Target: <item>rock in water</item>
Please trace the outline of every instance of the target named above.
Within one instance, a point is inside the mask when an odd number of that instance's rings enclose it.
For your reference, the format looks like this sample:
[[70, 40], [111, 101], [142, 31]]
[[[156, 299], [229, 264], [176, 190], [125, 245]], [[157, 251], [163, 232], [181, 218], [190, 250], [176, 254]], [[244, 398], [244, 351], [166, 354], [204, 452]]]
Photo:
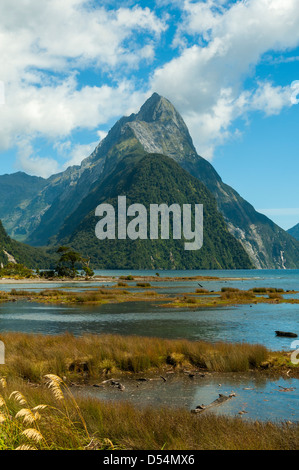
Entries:
[[276, 331], [276, 336], [283, 337], [287, 337], [294, 338], [298, 337], [298, 335], [294, 333], [290, 332]]

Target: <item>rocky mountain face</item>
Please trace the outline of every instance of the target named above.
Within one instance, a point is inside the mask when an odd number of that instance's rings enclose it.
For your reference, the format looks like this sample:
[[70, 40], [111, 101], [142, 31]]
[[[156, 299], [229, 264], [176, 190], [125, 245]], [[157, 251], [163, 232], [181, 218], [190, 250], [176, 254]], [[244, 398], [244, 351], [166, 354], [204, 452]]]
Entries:
[[49, 268], [54, 266], [57, 261], [57, 255], [53, 252], [47, 252], [46, 249], [30, 246], [14, 240], [9, 237], [4, 228], [0, 220], [0, 264], [6, 265], [8, 263], [16, 263], [23, 264], [32, 269], [41, 268]]
[[[101, 142], [90, 156], [82, 162], [81, 166], [71, 167], [64, 172], [43, 181], [37, 195], [10, 207], [3, 222], [12, 233], [26, 234], [29, 243], [36, 245], [44, 245], [59, 239], [58, 233], [65, 230], [65, 221], [69, 220], [71, 229], [75, 229], [79, 221], [72, 216], [95, 186], [99, 186], [113, 172], [120, 161], [136, 148], [145, 152], [169, 157], [202, 182], [215, 197], [217, 204], [231, 234], [240, 241], [256, 268], [299, 268], [299, 242], [265, 216], [259, 213], [232, 188], [226, 185], [210, 163], [197, 154], [188, 130], [182, 118], [169, 101], [155, 93], [141, 108], [139, 113], [120, 119], [113, 127], [105, 139]], [[7, 226], [9, 217], [14, 218], [13, 228]], [[0, 206], [0, 219], [3, 210]]]
[[288, 233], [297, 240], [299, 240], [299, 223], [297, 224], [293, 227], [291, 229], [287, 230]]
[[[43, 190], [47, 183], [45, 179], [38, 177], [30, 176], [21, 172], [9, 175], [8, 174], [0, 176], [0, 217], [9, 233], [15, 238], [22, 240], [26, 238], [29, 230], [34, 228], [34, 223], [32, 223], [32, 212], [30, 208], [31, 201]], [[38, 208], [38, 213], [41, 213], [41, 208]]]
[[131, 117], [130, 122], [126, 123], [126, 127], [131, 129], [135, 137], [148, 153], [157, 152], [162, 153], [172, 158], [191, 174], [197, 177], [212, 193], [215, 197], [219, 208], [227, 224], [229, 230], [242, 244], [256, 267], [268, 269], [291, 268], [299, 267], [299, 245], [283, 230], [265, 216], [259, 213], [232, 188], [224, 183], [221, 178], [209, 162], [197, 154], [187, 127], [179, 114], [168, 100], [155, 93], [143, 106], [138, 114]]

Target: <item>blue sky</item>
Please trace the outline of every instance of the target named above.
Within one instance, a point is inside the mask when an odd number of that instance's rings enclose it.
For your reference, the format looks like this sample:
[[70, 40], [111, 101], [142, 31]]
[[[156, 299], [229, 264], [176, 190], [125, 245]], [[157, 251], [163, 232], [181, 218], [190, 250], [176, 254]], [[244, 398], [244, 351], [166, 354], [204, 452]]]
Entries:
[[171, 100], [186, 121], [199, 154], [211, 161], [225, 182], [233, 186], [242, 196], [284, 228], [288, 228], [299, 222], [298, 174], [299, 70], [299, 15], [298, 0], [247, 0], [239, 1], [217, 0], [195, 1], [187, 0], [117, 1], [53, 0], [0, 0], [0, 78], [5, 90], [3, 101], [0, 85], [0, 174], [21, 171], [45, 177], [63, 170], [71, 164], [80, 164], [119, 117], [137, 111], [148, 96], [155, 91]]

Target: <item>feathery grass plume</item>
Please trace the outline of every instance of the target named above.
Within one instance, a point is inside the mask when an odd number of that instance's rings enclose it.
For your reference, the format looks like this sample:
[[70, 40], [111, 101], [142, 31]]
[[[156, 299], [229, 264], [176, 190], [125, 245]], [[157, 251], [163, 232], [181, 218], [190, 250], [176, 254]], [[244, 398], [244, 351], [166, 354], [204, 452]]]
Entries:
[[13, 391], [9, 397], [10, 400], [12, 398], [21, 405], [27, 405], [27, 401], [23, 394], [22, 393], [18, 391]]
[[35, 423], [39, 418], [40, 420], [40, 415], [36, 413], [34, 415], [30, 409], [24, 409], [26, 408], [22, 409], [17, 413], [15, 417], [16, 419], [21, 418], [23, 418], [23, 423], [26, 424], [31, 424]]
[[32, 428], [27, 428], [29, 429], [25, 429], [22, 433], [22, 435], [26, 436], [29, 440], [32, 440], [37, 443], [41, 442], [43, 439], [43, 437], [41, 433], [36, 429]]
[[1, 411], [0, 413], [0, 424], [4, 423], [7, 419], [7, 418]]
[[55, 398], [59, 401], [64, 402], [66, 415], [71, 424], [73, 424], [70, 418], [66, 400], [63, 392], [61, 387], [63, 387], [71, 400], [74, 407], [75, 408], [85, 430], [87, 437], [90, 438], [86, 424], [80, 409], [73, 395], [70, 390], [66, 384], [59, 376], [52, 374], [48, 374], [44, 376], [48, 383], [48, 387], [52, 392]]
[[6, 378], [4, 377], [3, 376], [0, 380], [0, 383], [3, 389], [4, 387], [4, 390], [7, 386]]
[[35, 407], [32, 409], [32, 412], [35, 412], [44, 410], [49, 407], [47, 406], [49, 405], [39, 405]]
[[59, 401], [65, 400], [64, 399], [64, 395], [62, 391], [63, 380], [59, 377], [53, 374], [47, 374], [49, 375], [45, 375], [45, 377], [48, 382], [48, 387], [52, 392], [55, 398]]
[[40, 413], [36, 412], [34, 414], [35, 420], [36, 422], [40, 420], [41, 418], [41, 417]]
[[14, 450], [21, 451], [34, 451], [38, 450], [34, 447], [29, 445], [22, 445], [18, 447]]
[[0, 408], [1, 408], [6, 405], [4, 398], [0, 395]]

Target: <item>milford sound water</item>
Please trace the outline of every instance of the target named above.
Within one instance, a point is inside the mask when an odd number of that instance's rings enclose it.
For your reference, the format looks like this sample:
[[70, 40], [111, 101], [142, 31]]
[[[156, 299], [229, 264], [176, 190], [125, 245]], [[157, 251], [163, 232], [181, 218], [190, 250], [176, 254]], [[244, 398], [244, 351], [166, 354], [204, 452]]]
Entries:
[[[276, 337], [275, 330], [290, 331], [299, 334], [299, 304], [258, 304], [222, 307], [169, 309], [161, 307], [158, 302], [134, 302], [93, 306], [68, 306], [42, 304], [21, 301], [13, 303], [0, 303], [0, 332], [14, 331], [55, 335], [69, 332], [79, 336], [85, 333], [105, 334], [138, 335], [169, 338], [182, 338], [194, 340], [259, 343], [273, 350], [291, 350], [297, 348], [292, 339]], [[125, 399], [137, 404], [149, 403], [155, 406], [160, 406], [169, 402], [169, 397], [175, 406], [192, 406], [212, 401], [224, 390], [215, 382], [220, 382], [228, 392], [233, 390], [237, 393], [237, 397], [215, 410], [219, 413], [235, 414], [245, 407], [243, 418], [298, 421], [299, 388], [297, 379], [275, 381], [235, 377], [235, 378], [208, 376], [203, 381], [180, 379], [176, 379], [158, 387], [148, 386], [140, 396], [140, 388], [128, 386], [129, 393], [119, 393], [112, 390], [96, 392], [101, 399]], [[223, 287], [235, 287], [246, 290], [257, 287], [274, 287], [289, 290], [299, 290], [299, 270], [280, 271], [276, 270], [236, 270], [232, 271], [161, 271], [158, 282], [152, 282], [153, 290], [172, 295], [195, 292], [198, 287], [198, 281], [163, 281], [163, 277], [213, 276], [223, 279], [199, 281], [202, 287], [211, 291], [219, 291]], [[10, 291], [12, 289], [42, 290], [46, 288], [60, 288], [78, 291], [116, 283], [100, 282], [90, 282], [79, 283], [23, 284], [1, 284], [0, 290]], [[109, 276], [144, 275], [156, 275], [151, 271], [97, 271], [96, 274]], [[281, 387], [294, 389], [285, 393]], [[134, 286], [134, 281], [127, 284]]]
[[[292, 342], [290, 338], [275, 337], [275, 330], [290, 331], [299, 334], [299, 304], [260, 304], [207, 308], [162, 308], [158, 302], [133, 302], [92, 306], [56, 305], [33, 303], [21, 301], [14, 303], [0, 303], [0, 332], [9, 331], [17, 331], [29, 333], [58, 334], [69, 332], [79, 336], [85, 333], [135, 335], [195, 340], [259, 343], [273, 350], [290, 350]], [[174, 296], [179, 293], [193, 293], [198, 287], [198, 281], [163, 281], [164, 276], [193, 276], [198, 275], [230, 278], [231, 280], [219, 280], [199, 281], [202, 286], [211, 291], [219, 291], [223, 287], [235, 287], [245, 290], [256, 287], [275, 287], [287, 290], [299, 290], [299, 270], [282, 271], [272, 270], [253, 270], [247, 271], [235, 270], [233, 271], [162, 271], [158, 282], [152, 282], [153, 289], [160, 293], [167, 293]], [[103, 280], [103, 284], [98, 282], [34, 284], [1, 284], [0, 290], [22, 289], [39, 291], [44, 289], [61, 288], [76, 291], [99, 287], [103, 285], [116, 285]], [[98, 271], [96, 274], [116, 277], [122, 275], [154, 275], [153, 271]], [[135, 286], [136, 282], [129, 282], [128, 285]], [[291, 296], [298, 297], [297, 293]]]
[[100, 388], [85, 387], [75, 393], [110, 401], [125, 401], [141, 408], [149, 405], [159, 407], [166, 407], [177, 408], [184, 407], [190, 410], [194, 409], [199, 405], [207, 405], [218, 398], [219, 394], [228, 395], [232, 393], [237, 395], [220, 406], [212, 409], [212, 413], [234, 416], [240, 416], [244, 419], [266, 421], [289, 421], [294, 422], [299, 420], [299, 402], [298, 379], [266, 378], [257, 373], [247, 374], [229, 374], [207, 373], [204, 377], [196, 376], [191, 379], [187, 376], [181, 377], [166, 374], [166, 382], [159, 378], [141, 382], [134, 379], [119, 379], [125, 388], [121, 391], [108, 385]]

